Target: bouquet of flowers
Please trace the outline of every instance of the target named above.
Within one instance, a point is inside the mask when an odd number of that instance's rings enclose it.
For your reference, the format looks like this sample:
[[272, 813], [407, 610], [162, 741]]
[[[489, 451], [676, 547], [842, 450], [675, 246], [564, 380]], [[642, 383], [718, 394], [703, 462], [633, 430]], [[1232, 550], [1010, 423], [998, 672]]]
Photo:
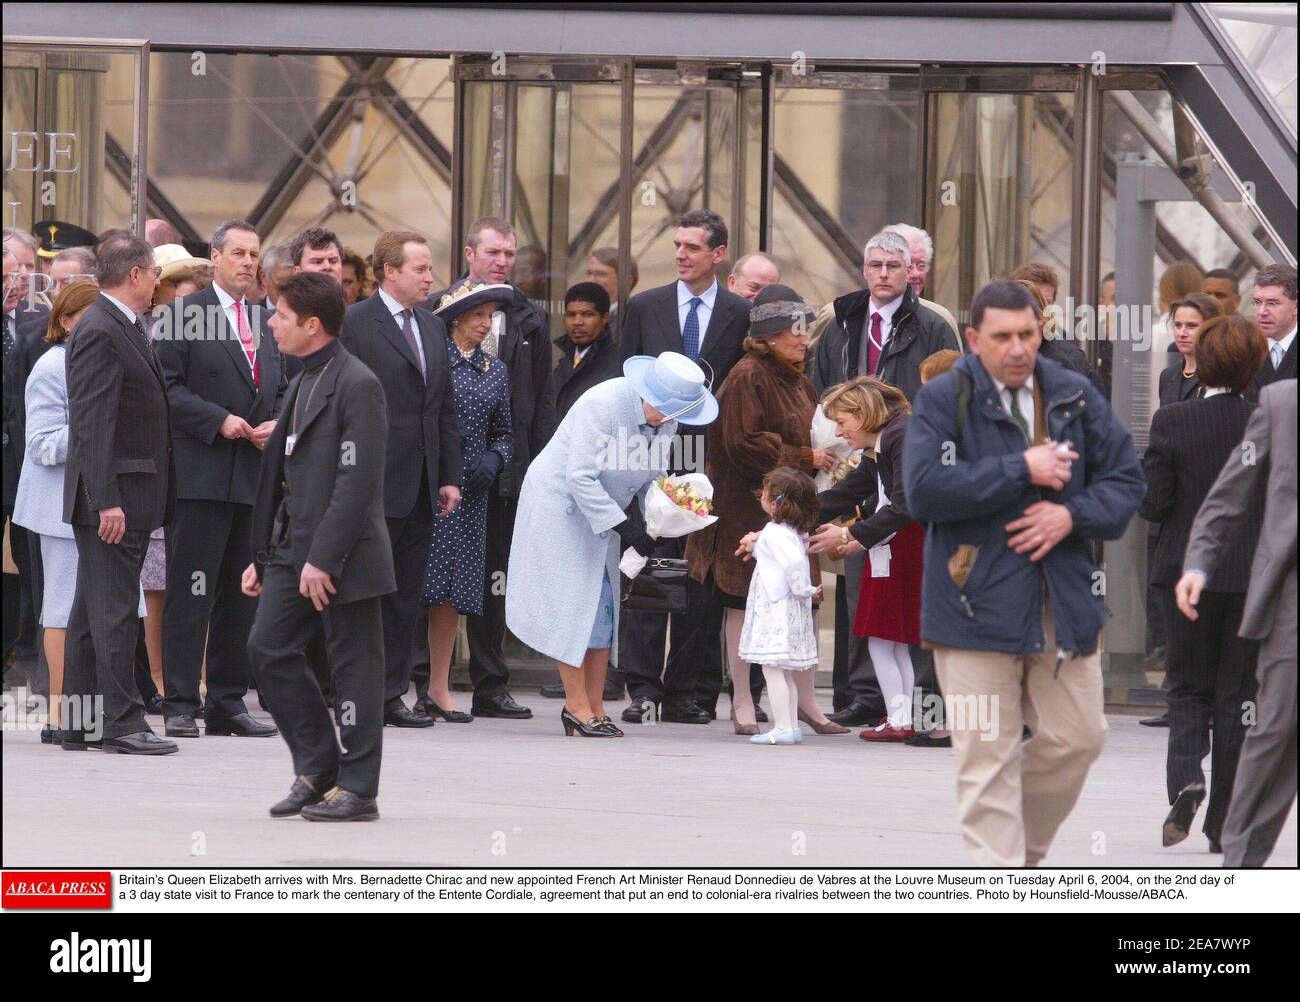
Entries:
[[[713, 486], [705, 474], [686, 474], [681, 476], [661, 476], [649, 487], [644, 506], [647, 533], [654, 538], [678, 538], [717, 522], [717, 516], [712, 514]], [[648, 559], [629, 547], [619, 564], [622, 573], [633, 578], [643, 569]]]

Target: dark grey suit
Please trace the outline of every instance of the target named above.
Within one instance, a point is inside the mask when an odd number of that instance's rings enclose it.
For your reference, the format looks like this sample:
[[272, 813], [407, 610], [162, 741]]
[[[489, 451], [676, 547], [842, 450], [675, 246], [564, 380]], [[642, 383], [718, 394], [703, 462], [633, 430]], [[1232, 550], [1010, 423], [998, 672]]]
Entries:
[[1240, 634], [1259, 641], [1257, 715], [1247, 734], [1238, 765], [1235, 792], [1223, 833], [1226, 866], [1260, 866], [1266, 861], [1295, 800], [1297, 785], [1296, 685], [1297, 681], [1297, 382], [1286, 378], [1265, 387], [1244, 434], [1244, 450], [1230, 458], [1204, 501], [1192, 527], [1183, 567], [1212, 575], [1230, 552], [1233, 526], [1242, 523], [1256, 493], [1264, 491], [1264, 524], [1252, 564]]
[[1263, 514], [1262, 496], [1250, 503], [1234, 528], [1231, 545], [1203, 590], [1196, 622], [1186, 618], [1175, 608], [1174, 587], [1180, 576], [1188, 535], [1199, 508], [1226, 462], [1237, 456], [1254, 405], [1236, 394], [1224, 394], [1173, 403], [1156, 411], [1144, 460], [1147, 492], [1139, 514], [1161, 525], [1150, 574], [1166, 620], [1169, 722], [1167, 789], [1170, 805], [1186, 786], [1206, 783], [1200, 764], [1207, 754], [1212, 754], [1212, 775], [1203, 831], [1213, 840], [1219, 842], [1232, 795], [1237, 762], [1245, 735], [1244, 709], [1254, 698], [1258, 642], [1239, 635], [1249, 577], [1249, 563], [1259, 538]]
[[[247, 711], [243, 700], [249, 685], [247, 641], [257, 603], [240, 591], [240, 575], [252, 558], [249, 546], [251, 510], [262, 454], [249, 439], [227, 439], [220, 434], [221, 425], [230, 413], [243, 418], [252, 426], [277, 418], [288, 381], [283, 363], [260, 306], [248, 302], [246, 316], [257, 350], [257, 384], [237, 332], [232, 329], [213, 285], [175, 302], [154, 326], [155, 352], [166, 377], [177, 471], [177, 514], [167, 532], [167, 581], [162, 634], [165, 681], [164, 717], [195, 716], [199, 707], [200, 670], [207, 655], [207, 718], [210, 726]], [[183, 337], [187, 324], [196, 337]]]
[[421, 619], [419, 600], [427, 564], [440, 486], [462, 484], [461, 436], [450, 372], [445, 323], [422, 307], [414, 308], [414, 325], [424, 357], [424, 370], [378, 290], [372, 297], [347, 308], [341, 338], [344, 347], [373, 371], [383, 388], [387, 406], [388, 432], [383, 498], [397, 587], [382, 599], [385, 647], [385, 701], [400, 699], [410, 686], [412, 642]]
[[[99, 692], [104, 698], [103, 738], [111, 738], [148, 730], [143, 707], [132, 676], [138, 629], [139, 577], [150, 532], [170, 520], [174, 503], [175, 476], [169, 429], [169, 410], [162, 371], [140, 326], [133, 326], [123, 311], [102, 295], [91, 304], [74, 329], [66, 351], [69, 425], [63, 516], [73, 527], [79, 558], [77, 587], [68, 628], [65, 694], [79, 700], [84, 715], [88, 709], [87, 698]], [[121, 543], [109, 545], [98, 538], [99, 511], [116, 506], [124, 509], [126, 530]], [[64, 723], [68, 731], [95, 729], [83, 715], [80, 728]]]
[[[258, 686], [291, 751], [295, 774], [336, 777], [337, 785], [366, 798], [377, 795], [383, 728], [384, 655], [380, 599], [396, 587], [383, 505], [384, 463], [387, 421], [384, 391], [373, 373], [336, 341], [306, 362], [305, 370], [292, 380], [285, 397], [284, 414], [265, 448], [252, 519], [252, 550], [263, 589], [248, 646]], [[320, 685], [308, 667], [305, 650], [322, 621], [340, 718], [341, 755]], [[336, 591], [321, 614], [297, 589], [306, 562], [329, 574]], [[289, 434], [297, 434], [291, 456], [285, 454]]]

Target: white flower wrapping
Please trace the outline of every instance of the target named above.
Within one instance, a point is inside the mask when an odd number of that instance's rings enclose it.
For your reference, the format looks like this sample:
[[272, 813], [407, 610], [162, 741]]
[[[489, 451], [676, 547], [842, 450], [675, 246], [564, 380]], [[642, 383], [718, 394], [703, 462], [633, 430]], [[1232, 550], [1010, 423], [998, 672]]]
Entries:
[[[678, 506], [663, 492], [656, 479], [648, 489], [644, 505], [647, 534], [654, 538], [678, 538], [717, 522], [717, 515], [701, 515]], [[665, 478], [669, 484], [690, 486], [701, 498], [713, 499], [713, 486], [706, 475], [697, 473]], [[619, 567], [621, 573], [630, 578], [636, 577], [644, 568], [650, 558], [640, 555], [630, 546], [623, 554]]]
[[[838, 462], [852, 456], [856, 450], [846, 441], [836, 436], [836, 423], [827, 417], [820, 404], [816, 408], [810, 428], [811, 447], [829, 449]], [[817, 491], [821, 492], [830, 488], [834, 482], [832, 473], [818, 471], [814, 478]]]

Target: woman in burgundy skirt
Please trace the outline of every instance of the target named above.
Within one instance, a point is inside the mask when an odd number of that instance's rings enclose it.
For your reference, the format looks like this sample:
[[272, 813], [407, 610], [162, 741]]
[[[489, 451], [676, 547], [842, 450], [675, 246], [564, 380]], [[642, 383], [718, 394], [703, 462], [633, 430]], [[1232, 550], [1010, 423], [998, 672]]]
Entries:
[[837, 490], [853, 492], [861, 498], [877, 495], [875, 512], [847, 527], [824, 525], [809, 540], [811, 553], [838, 547], [845, 555], [868, 550], [853, 627], [855, 635], [867, 638], [870, 655], [889, 713], [878, 725], [862, 731], [859, 737], [869, 741], [904, 741], [913, 737], [913, 669], [908, 644], [919, 643], [924, 530], [905, 509], [902, 462], [903, 442], [911, 408], [901, 390], [872, 376], [855, 378], [829, 390], [821, 402], [825, 415], [837, 423], [837, 434], [856, 448], [874, 448], [876, 465], [863, 463], [840, 482]]

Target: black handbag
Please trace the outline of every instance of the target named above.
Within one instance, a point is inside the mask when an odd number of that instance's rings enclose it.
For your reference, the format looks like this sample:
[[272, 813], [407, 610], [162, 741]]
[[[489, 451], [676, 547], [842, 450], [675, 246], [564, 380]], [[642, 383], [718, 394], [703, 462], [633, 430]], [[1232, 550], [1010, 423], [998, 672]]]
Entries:
[[688, 564], [685, 559], [651, 557], [640, 573], [633, 579], [621, 574], [621, 607], [626, 611], [668, 614], [687, 612], [689, 607], [688, 588]]

